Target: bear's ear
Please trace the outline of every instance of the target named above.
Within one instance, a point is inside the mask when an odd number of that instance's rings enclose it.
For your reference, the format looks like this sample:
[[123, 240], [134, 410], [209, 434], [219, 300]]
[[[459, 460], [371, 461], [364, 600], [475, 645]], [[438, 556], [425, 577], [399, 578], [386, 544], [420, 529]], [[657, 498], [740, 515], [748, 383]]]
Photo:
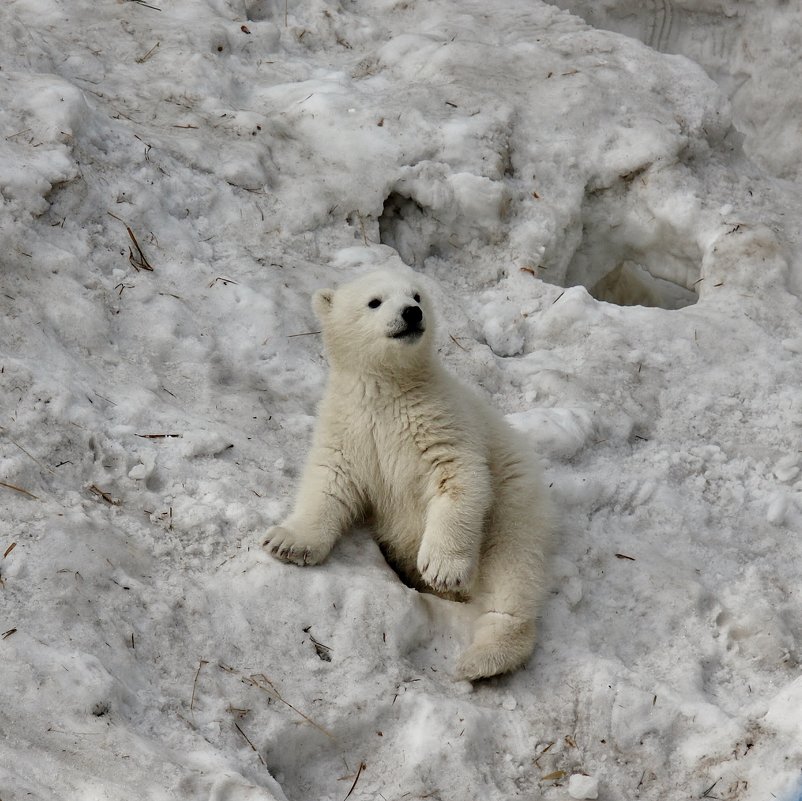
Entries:
[[316, 291], [313, 296], [312, 303], [313, 309], [316, 315], [321, 322], [325, 321], [331, 311], [333, 302], [334, 290], [330, 289], [322, 289]]

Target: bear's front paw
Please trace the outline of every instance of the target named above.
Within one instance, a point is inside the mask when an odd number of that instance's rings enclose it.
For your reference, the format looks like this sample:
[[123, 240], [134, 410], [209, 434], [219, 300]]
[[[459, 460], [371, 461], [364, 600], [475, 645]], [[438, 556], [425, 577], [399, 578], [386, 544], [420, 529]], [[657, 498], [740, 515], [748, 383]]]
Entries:
[[331, 548], [330, 544], [299, 534], [293, 529], [287, 526], [279, 525], [270, 529], [262, 546], [273, 556], [279, 560], [303, 566], [316, 564], [324, 560]]
[[475, 562], [472, 556], [429, 547], [424, 542], [419, 550], [417, 565], [423, 581], [438, 592], [467, 593], [472, 581], [475, 568]]

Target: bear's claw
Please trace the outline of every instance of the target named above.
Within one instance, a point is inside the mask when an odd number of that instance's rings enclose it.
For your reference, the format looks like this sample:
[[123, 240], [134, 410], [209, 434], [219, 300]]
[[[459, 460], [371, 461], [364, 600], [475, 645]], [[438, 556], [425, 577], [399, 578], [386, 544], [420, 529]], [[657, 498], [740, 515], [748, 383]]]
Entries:
[[292, 530], [283, 526], [275, 526], [268, 533], [267, 537], [263, 543], [263, 547], [273, 556], [282, 561], [302, 566], [317, 564], [325, 558], [330, 550], [322, 545], [306, 542]]
[[422, 547], [418, 560], [418, 569], [424, 582], [437, 591], [445, 593], [462, 593], [467, 592], [472, 580], [475, 566], [472, 557], [450, 553], [431, 552], [425, 553]]

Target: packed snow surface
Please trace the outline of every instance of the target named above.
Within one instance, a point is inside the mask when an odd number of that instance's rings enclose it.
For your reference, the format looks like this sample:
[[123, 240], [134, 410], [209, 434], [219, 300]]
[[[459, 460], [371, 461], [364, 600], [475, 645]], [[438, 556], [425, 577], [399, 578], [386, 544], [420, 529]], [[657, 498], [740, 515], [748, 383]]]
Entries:
[[[0, 799], [50, 800], [366, 801], [376, 799], [649, 799], [797, 800], [802, 789], [802, 279], [799, 109], [795, 75], [801, 29], [795, 3], [684, 2], [656, 39], [640, 17], [609, 31], [624, 3], [600, 2], [588, 21], [539, 0], [147, 0], [7, 0], [0, 5], [0, 475]], [[541, 454], [560, 515], [559, 541], [536, 653], [524, 671], [469, 687], [448, 675], [465, 637], [459, 606], [403, 586], [365, 530], [344, 538], [323, 566], [301, 569], [275, 562], [259, 548], [264, 534], [290, 507], [326, 373], [310, 293], [377, 266], [418, 270], [440, 308], [439, 351], [452, 370], [481, 387]], [[727, 42], [716, 51], [698, 44], [718, 31]], [[673, 4], [637, 4], [665, 19]]]

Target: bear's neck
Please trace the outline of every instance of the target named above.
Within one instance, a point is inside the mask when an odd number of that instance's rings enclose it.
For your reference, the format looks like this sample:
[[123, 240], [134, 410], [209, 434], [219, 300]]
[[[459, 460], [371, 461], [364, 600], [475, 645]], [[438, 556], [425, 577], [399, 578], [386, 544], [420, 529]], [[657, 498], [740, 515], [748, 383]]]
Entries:
[[408, 367], [395, 369], [386, 366], [381, 369], [356, 368], [347, 369], [337, 366], [331, 370], [329, 380], [331, 388], [344, 395], [354, 393], [359, 395], [396, 397], [429, 385], [436, 379], [437, 367], [431, 363], [423, 362], [412, 368]]

